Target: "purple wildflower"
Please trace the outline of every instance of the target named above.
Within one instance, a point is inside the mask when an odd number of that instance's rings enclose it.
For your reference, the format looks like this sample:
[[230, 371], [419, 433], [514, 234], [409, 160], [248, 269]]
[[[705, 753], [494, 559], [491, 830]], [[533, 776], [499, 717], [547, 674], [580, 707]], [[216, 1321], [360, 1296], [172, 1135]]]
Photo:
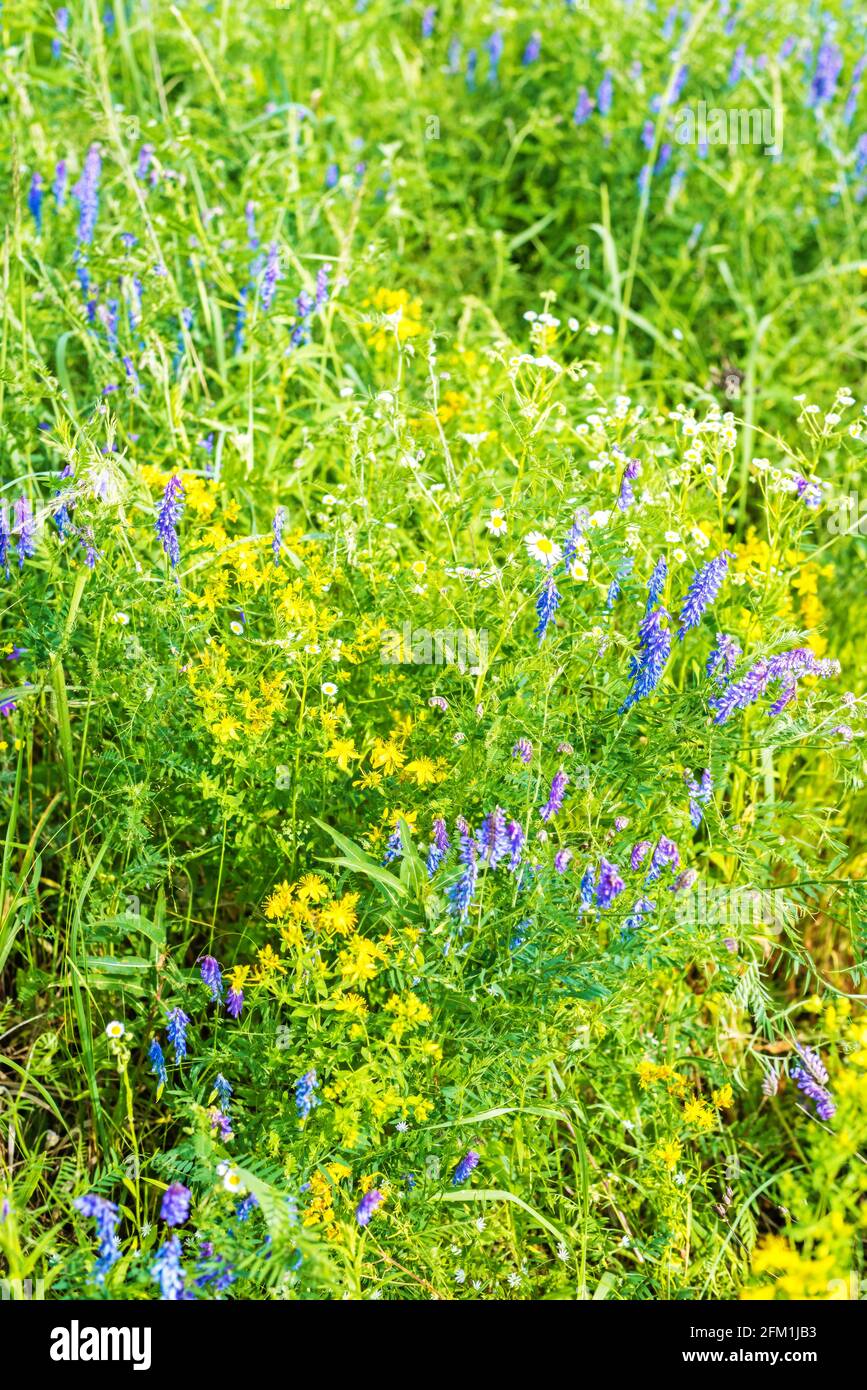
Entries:
[[82, 1215], [95, 1220], [98, 1243], [98, 1259], [93, 1271], [97, 1283], [102, 1284], [107, 1273], [120, 1257], [120, 1247], [116, 1232], [119, 1221], [119, 1211], [115, 1203], [92, 1193], [75, 1198], [73, 1204]]
[[151, 1064], [151, 1073], [157, 1076], [159, 1088], [167, 1083], [167, 1070], [164, 1055], [160, 1043], [155, 1037], [151, 1043], [148, 1053], [148, 1058]]
[[162, 1301], [179, 1301], [184, 1299], [185, 1275], [181, 1261], [182, 1248], [179, 1237], [173, 1234], [161, 1247], [151, 1268], [151, 1275], [159, 1283]]
[[647, 584], [648, 596], [646, 606], [647, 614], [659, 602], [667, 577], [667, 563], [664, 556], [661, 556], [656, 563]]
[[736, 710], [746, 708], [766, 692], [769, 685], [778, 681], [783, 683], [783, 692], [768, 713], [777, 714], [796, 694], [798, 680], [808, 675], [827, 678], [840, 672], [840, 662], [828, 659], [817, 659], [809, 648], [796, 648], [756, 662], [739, 681], [730, 683], [720, 695], [709, 701], [710, 707], [715, 710], [715, 723], [724, 724]]
[[28, 207], [34, 220], [37, 234], [41, 234], [42, 226], [43, 181], [41, 175], [37, 172], [33, 173], [28, 195]]
[[79, 219], [78, 236], [79, 242], [86, 245], [92, 242], [99, 209], [99, 191], [102, 163], [98, 144], [92, 143], [88, 151], [82, 174], [72, 191], [79, 204]]
[[521, 738], [517, 740], [512, 749], [512, 754], [513, 759], [519, 759], [522, 763], [527, 764], [532, 760], [532, 744], [527, 738]]
[[510, 853], [509, 869], [512, 873], [518, 868], [521, 858], [525, 841], [524, 831], [520, 824], [511, 819], [506, 826], [506, 833], [508, 838]]
[[221, 969], [217, 960], [209, 955], [200, 958], [200, 973], [202, 981], [210, 991], [212, 1001], [217, 1002], [222, 998], [223, 986]]
[[690, 796], [689, 810], [691, 822], [694, 828], [698, 828], [701, 824], [703, 819], [703, 807], [708, 804], [713, 790], [713, 780], [709, 769], [704, 769], [700, 784], [695, 781], [689, 773], [685, 773], [685, 780]]
[[536, 604], [536, 609], [539, 620], [534, 632], [541, 643], [552, 620], [561, 602], [561, 597], [553, 578], [549, 576], [545, 581]]
[[137, 160], [136, 173], [137, 179], [142, 182], [146, 180], [154, 152], [152, 145], [146, 143], [140, 149]]
[[613, 79], [610, 71], [606, 70], [597, 90], [596, 103], [600, 115], [605, 116], [609, 114], [612, 108], [613, 100]]
[[826, 36], [820, 47], [808, 98], [808, 105], [815, 109], [831, 101], [835, 94], [838, 79], [843, 66], [843, 57], [841, 52]]
[[658, 685], [671, 652], [671, 633], [661, 626], [662, 619], [669, 619], [666, 610], [659, 608], [647, 614], [639, 626], [640, 655], [631, 657], [630, 671], [633, 687], [620, 709], [621, 714], [641, 699], [646, 697]]
[[830, 1120], [836, 1112], [836, 1105], [827, 1087], [828, 1073], [818, 1053], [809, 1048], [796, 1044], [796, 1049], [801, 1061], [792, 1068], [791, 1075], [798, 1087], [815, 1104], [817, 1117], [825, 1121]]
[[529, 66], [538, 60], [541, 52], [541, 37], [538, 31], [534, 31], [531, 36], [526, 45], [522, 57], [522, 65]]
[[359, 1226], [364, 1227], [368, 1226], [374, 1212], [384, 1199], [382, 1192], [377, 1189], [372, 1189], [363, 1195], [356, 1209], [356, 1219]]
[[576, 126], [581, 126], [588, 120], [594, 108], [594, 102], [587, 92], [586, 87], [582, 86], [579, 92], [573, 115], [573, 121]]
[[460, 859], [464, 867], [460, 878], [446, 890], [452, 905], [452, 910], [459, 918], [460, 922], [467, 921], [469, 909], [475, 895], [478, 875], [478, 859], [476, 843], [467, 831], [461, 830], [460, 835], [461, 842]]
[[167, 1012], [167, 1036], [175, 1051], [175, 1060], [178, 1065], [187, 1053], [187, 1030], [190, 1020], [186, 1014], [179, 1006]]
[[60, 7], [55, 13], [56, 34], [52, 41], [52, 55], [55, 60], [59, 59], [62, 53], [63, 46], [62, 41], [68, 32], [69, 16], [69, 10], [65, 7]]
[[667, 864], [673, 871], [680, 867], [680, 857], [676, 844], [665, 836], [661, 836], [653, 852], [646, 880], [648, 882], [656, 881]]
[[742, 653], [739, 642], [736, 638], [718, 632], [716, 638], [716, 646], [712, 651], [707, 661], [706, 672], [708, 676], [715, 676], [718, 685], [722, 685], [731, 673]]
[[35, 533], [36, 525], [30, 501], [24, 496], [17, 498], [14, 504], [14, 529], [18, 535], [18, 545], [17, 545], [19, 569], [23, 569], [25, 559], [33, 556], [36, 550]]
[[318, 1084], [316, 1070], [312, 1069], [304, 1074], [295, 1084], [295, 1096], [296, 1106], [299, 1118], [303, 1120], [309, 1116], [312, 1110], [320, 1102], [314, 1092]]
[[547, 802], [539, 811], [540, 817], [547, 822], [552, 820], [562, 807], [566, 787], [569, 782], [569, 777], [561, 768], [553, 777]]
[[172, 1227], [182, 1225], [189, 1218], [191, 1193], [189, 1189], [180, 1182], [174, 1182], [165, 1189], [161, 1205], [160, 1217], [168, 1225]]
[[66, 161], [62, 160], [57, 163], [55, 170], [55, 177], [53, 185], [53, 193], [56, 207], [59, 211], [64, 204], [66, 187], [67, 171]]
[[226, 1006], [227, 1013], [234, 1019], [237, 1020], [241, 1014], [244, 1002], [244, 995], [242, 990], [231, 985], [227, 991]]
[[440, 864], [446, 856], [450, 848], [450, 844], [445, 819], [438, 817], [433, 820], [431, 841], [428, 852], [427, 863], [427, 877], [432, 878]]
[[163, 548], [173, 568], [180, 562], [180, 549], [176, 528], [183, 512], [184, 502], [184, 491], [180, 478], [173, 474], [166, 486], [155, 526], [156, 532], [162, 543]]
[[602, 909], [608, 908], [615, 898], [623, 891], [625, 884], [616, 866], [603, 857], [600, 861], [599, 877], [597, 882], [595, 896], [597, 906]]
[[625, 468], [621, 483], [620, 491], [617, 502], [618, 510], [627, 511], [635, 502], [635, 495], [631, 484], [639, 475], [641, 470], [640, 463], [637, 459], [630, 459]]
[[261, 295], [261, 301], [263, 312], [267, 314], [275, 296], [278, 279], [280, 278], [280, 263], [278, 246], [276, 241], [272, 241], [269, 246], [267, 261], [263, 276]]
[[707, 608], [713, 604], [725, 577], [729, 560], [733, 552], [723, 551], [720, 555], [706, 563], [693, 579], [689, 587], [680, 615], [679, 639], [682, 640], [689, 629], [698, 625]]
[[473, 1171], [478, 1165], [480, 1157], [476, 1151], [469, 1150], [456, 1166], [452, 1178], [452, 1184], [455, 1186], [461, 1185], [468, 1180]]
[[230, 1109], [230, 1102], [233, 1091], [231, 1086], [227, 1079], [219, 1072], [214, 1079], [214, 1089], [217, 1095], [222, 1109], [224, 1113], [228, 1114]]
[[579, 892], [580, 896], [580, 904], [582, 912], [585, 912], [591, 908], [593, 904], [596, 884], [595, 879], [595, 871], [592, 865], [588, 865], [585, 870], [581, 880]]
[[565, 873], [573, 857], [572, 850], [567, 847], [564, 847], [556, 853], [554, 861], [554, 869], [559, 874]]
[[482, 860], [493, 868], [508, 854], [510, 849], [506, 826], [505, 814], [500, 807], [496, 808], [485, 818], [477, 836], [477, 842]]
[[502, 33], [498, 29], [486, 40], [486, 46], [488, 57], [488, 82], [493, 85], [497, 84], [499, 63], [502, 55], [504, 44]]
[[315, 307], [316, 311], [320, 312], [328, 302], [329, 296], [329, 276], [332, 268], [330, 263], [325, 263], [319, 269], [317, 273], [315, 291]]
[[434, 33], [437, 10], [435, 6], [430, 5], [425, 8], [422, 18], [422, 37], [425, 39], [430, 38]]
[[285, 522], [286, 513], [284, 507], [278, 506], [275, 513], [272, 525], [272, 547], [273, 561], [275, 565], [279, 565], [280, 561], [280, 553], [282, 538], [282, 534]]

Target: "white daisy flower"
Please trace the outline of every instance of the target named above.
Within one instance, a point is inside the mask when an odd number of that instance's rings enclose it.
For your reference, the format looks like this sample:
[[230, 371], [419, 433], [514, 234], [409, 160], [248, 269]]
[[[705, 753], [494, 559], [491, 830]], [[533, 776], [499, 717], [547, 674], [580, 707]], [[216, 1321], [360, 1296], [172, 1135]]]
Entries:
[[558, 544], [539, 532], [530, 532], [525, 539], [525, 543], [529, 556], [547, 568], [551, 568], [562, 559], [562, 548]]

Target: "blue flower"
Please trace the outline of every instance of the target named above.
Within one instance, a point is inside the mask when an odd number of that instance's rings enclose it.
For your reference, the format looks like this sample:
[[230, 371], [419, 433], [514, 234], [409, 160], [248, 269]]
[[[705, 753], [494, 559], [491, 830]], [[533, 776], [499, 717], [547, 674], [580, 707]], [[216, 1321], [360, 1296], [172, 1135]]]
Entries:
[[152, 1277], [159, 1283], [162, 1301], [179, 1301], [185, 1298], [185, 1274], [181, 1261], [181, 1242], [177, 1235], [172, 1235], [159, 1250], [151, 1270]]
[[175, 1051], [175, 1061], [179, 1064], [187, 1052], [187, 1030], [190, 1020], [182, 1008], [176, 1007], [168, 1012], [167, 1019], [167, 1036]]
[[102, 1284], [107, 1273], [120, 1257], [120, 1248], [116, 1233], [119, 1220], [119, 1211], [116, 1205], [106, 1199], [92, 1193], [75, 1198], [73, 1204], [80, 1213], [95, 1220], [98, 1243], [98, 1259], [94, 1269], [94, 1275], [98, 1283]]
[[295, 1089], [296, 1106], [299, 1118], [306, 1119], [314, 1107], [320, 1103], [315, 1094], [315, 1089], [318, 1084], [316, 1070], [309, 1070], [296, 1082]]
[[633, 682], [633, 687], [620, 709], [622, 714], [639, 700], [646, 697], [658, 685], [671, 652], [671, 633], [661, 625], [663, 619], [667, 620], [668, 614], [661, 607], [646, 615], [639, 627], [639, 655], [631, 659], [630, 676]]
[[681, 610], [678, 636], [681, 641], [688, 630], [698, 625], [707, 609], [713, 604], [725, 577], [731, 552], [724, 551], [716, 557], [705, 564], [694, 577], [690, 585]]
[[184, 491], [180, 478], [174, 474], [169, 480], [166, 486], [155, 524], [155, 529], [173, 568], [180, 562], [180, 550], [176, 527], [182, 515], [184, 506]]
[[168, 1226], [175, 1226], [182, 1225], [189, 1217], [191, 1193], [189, 1189], [178, 1181], [168, 1186], [163, 1195], [160, 1213], [161, 1218]]
[[164, 1055], [160, 1044], [155, 1037], [151, 1043], [148, 1053], [148, 1057], [151, 1064], [151, 1072], [158, 1077], [158, 1086], [164, 1086], [167, 1082], [167, 1070]]
[[479, 1163], [480, 1154], [470, 1149], [465, 1156], [457, 1164], [452, 1177], [452, 1184], [456, 1186], [465, 1183]]

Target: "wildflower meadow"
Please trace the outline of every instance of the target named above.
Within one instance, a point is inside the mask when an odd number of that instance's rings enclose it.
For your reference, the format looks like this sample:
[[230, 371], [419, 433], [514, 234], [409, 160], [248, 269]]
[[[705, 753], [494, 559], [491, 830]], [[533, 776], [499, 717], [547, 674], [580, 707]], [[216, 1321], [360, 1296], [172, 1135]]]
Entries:
[[0, 11], [3, 241], [0, 268], [0, 1281], [4, 1298], [85, 1301], [857, 1301], [867, 1296], [867, 900], [865, 565], [867, 558], [867, 15], [854, 2], [523, 0], [518, 4], [406, 0], [84, 0], [64, 6], [5, 0]]

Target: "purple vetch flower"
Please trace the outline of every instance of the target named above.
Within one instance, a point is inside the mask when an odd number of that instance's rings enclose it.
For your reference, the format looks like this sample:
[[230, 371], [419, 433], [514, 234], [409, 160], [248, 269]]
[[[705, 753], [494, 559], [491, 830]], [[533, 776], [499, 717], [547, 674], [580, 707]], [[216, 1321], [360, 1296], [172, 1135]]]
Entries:
[[99, 210], [99, 192], [102, 164], [99, 146], [94, 142], [88, 150], [82, 174], [72, 191], [79, 205], [79, 216], [78, 239], [81, 244], [88, 245], [92, 242]]
[[467, 89], [471, 91], [475, 90], [476, 73], [477, 63], [477, 53], [474, 47], [467, 52], [465, 80]]
[[179, 1237], [173, 1234], [161, 1247], [151, 1268], [151, 1275], [159, 1284], [162, 1301], [179, 1301], [185, 1299], [185, 1274], [181, 1261], [182, 1249]]
[[456, 1166], [452, 1178], [452, 1185], [456, 1186], [461, 1185], [466, 1182], [479, 1163], [480, 1157], [476, 1151], [469, 1150]]
[[840, 662], [829, 659], [817, 659], [810, 648], [797, 648], [757, 662], [736, 682], [732, 682], [716, 697], [709, 701], [710, 707], [715, 710], [715, 723], [724, 724], [737, 709], [745, 709], [767, 691], [768, 686], [776, 682], [783, 682], [783, 691], [768, 711], [774, 716], [796, 695], [798, 680], [808, 675], [826, 678], [840, 673]]
[[676, 843], [664, 836], [660, 836], [652, 855], [646, 879], [647, 882], [656, 881], [660, 876], [664, 867], [668, 865], [673, 872], [680, 867], [680, 857]]
[[564, 541], [562, 549], [562, 558], [566, 567], [570, 568], [576, 554], [579, 540], [583, 537], [589, 518], [589, 512], [585, 506], [577, 510]]
[[330, 189], [335, 187], [339, 181], [340, 173], [338, 164], [332, 162], [327, 166], [325, 176], [325, 186]]
[[190, 1190], [180, 1182], [174, 1182], [167, 1187], [163, 1195], [160, 1212], [161, 1219], [168, 1225], [172, 1227], [184, 1224], [189, 1217], [191, 1194]]
[[164, 1055], [160, 1043], [155, 1037], [151, 1043], [148, 1053], [148, 1058], [151, 1064], [151, 1072], [158, 1078], [158, 1087], [164, 1086], [167, 1082], [167, 1070]]
[[448, 59], [447, 74], [452, 76], [460, 74], [461, 55], [462, 49], [461, 42], [456, 36], [450, 40], [448, 51]]
[[316, 1070], [312, 1069], [307, 1072], [295, 1083], [295, 1095], [296, 1107], [299, 1118], [303, 1120], [309, 1116], [313, 1108], [319, 1104], [318, 1098], [315, 1094], [315, 1090], [318, 1084]]
[[155, 526], [156, 532], [162, 543], [163, 549], [170, 561], [172, 567], [176, 567], [180, 560], [180, 550], [176, 527], [183, 513], [185, 494], [180, 478], [175, 473], [169, 480], [166, 486]]
[[643, 918], [655, 910], [655, 902], [643, 896], [636, 901], [631, 911], [624, 920], [621, 931], [621, 936], [625, 937], [627, 933], [640, 929], [644, 925]]
[[682, 892], [687, 891], [692, 888], [698, 878], [698, 872], [693, 867], [680, 873], [676, 878], [673, 884], [669, 885], [669, 891], [676, 892]]
[[332, 268], [331, 263], [324, 263], [317, 271], [314, 306], [317, 313], [321, 311], [329, 301], [329, 278]]
[[[55, 499], [58, 504], [52, 514], [59, 533], [63, 538], [72, 527], [72, 518], [71, 514], [75, 507], [74, 486], [70, 483], [66, 488], [59, 490], [55, 493]], [[59, 479], [63, 481], [68, 480], [74, 477], [74, 464], [68, 463], [59, 473]], [[0, 562], [4, 558], [0, 554]]]
[[545, 580], [536, 603], [536, 609], [539, 621], [534, 631], [540, 642], [544, 639], [547, 629], [560, 605], [561, 597], [553, 578], [550, 574]]
[[0, 505], [0, 564], [8, 581], [10, 577], [9, 556], [11, 537], [9, 525], [8, 510], [4, 501]]
[[688, 630], [698, 625], [707, 609], [714, 603], [727, 571], [729, 557], [733, 559], [733, 552], [723, 551], [716, 557], [706, 563], [695, 575], [690, 585], [681, 610], [678, 636], [681, 641]]
[[62, 53], [63, 45], [62, 41], [68, 32], [69, 18], [69, 10], [65, 7], [59, 7], [55, 13], [56, 34], [52, 41], [52, 55], [55, 60], [59, 59]]
[[610, 113], [613, 103], [613, 80], [611, 72], [607, 68], [597, 90], [596, 100], [597, 108], [600, 115], [605, 116]]
[[297, 319], [290, 336], [290, 351], [310, 339], [310, 331], [308, 321], [314, 309], [314, 301], [303, 289], [297, 297], [295, 303]]
[[153, 146], [146, 143], [140, 148], [137, 160], [136, 173], [136, 178], [140, 181], [144, 182], [147, 178], [154, 152]]
[[793, 478], [798, 496], [809, 510], [817, 510], [821, 505], [823, 498], [822, 483], [815, 479], [808, 479], [802, 475], [798, 474]]
[[621, 483], [620, 491], [617, 502], [618, 510], [627, 511], [635, 502], [635, 495], [631, 483], [639, 476], [641, 469], [640, 462], [636, 459], [630, 459], [625, 468]]
[[282, 539], [282, 535], [285, 523], [286, 513], [284, 507], [278, 506], [275, 513], [272, 525], [272, 545], [273, 563], [279, 566]]
[[478, 856], [476, 844], [468, 830], [460, 830], [460, 860], [463, 866], [463, 871], [457, 882], [446, 889], [446, 896], [450, 899], [452, 912], [457, 915], [461, 924], [467, 920], [470, 906], [475, 895], [478, 875]]
[[384, 1199], [382, 1192], [377, 1189], [372, 1189], [363, 1195], [357, 1206], [355, 1215], [358, 1225], [362, 1227], [368, 1226], [374, 1212]]
[[818, 1053], [811, 1049], [796, 1043], [796, 1050], [801, 1060], [800, 1064], [793, 1065], [790, 1074], [800, 1090], [815, 1104], [817, 1117], [825, 1121], [830, 1120], [836, 1112], [836, 1106], [832, 1096], [827, 1087], [828, 1073]]
[[661, 146], [658, 155], [656, 163], [653, 170], [654, 176], [662, 173], [667, 166], [673, 151], [672, 145], [668, 142], [664, 142]]
[[234, 1137], [230, 1117], [215, 1106], [209, 1110], [209, 1120], [211, 1132], [216, 1134], [221, 1142], [227, 1142]]
[[483, 821], [477, 836], [477, 841], [482, 861], [494, 868], [509, 852], [510, 848], [506, 825], [506, 815], [498, 805]]
[[396, 825], [388, 839], [382, 861], [383, 866], [387, 866], [398, 858], [402, 856], [402, 840], [399, 825]]
[[245, 334], [247, 314], [247, 303], [250, 290], [250, 286], [243, 286], [240, 291], [236, 312], [233, 339], [235, 356], [240, 356], [244, 349]]
[[595, 871], [592, 865], [587, 865], [581, 879], [579, 891], [579, 898], [581, 910], [585, 912], [591, 908], [594, 900], [596, 884], [595, 877]]
[[35, 538], [36, 524], [31, 504], [28, 498], [21, 496], [14, 502], [14, 530], [18, 536], [17, 546], [19, 570], [23, 569], [25, 559], [32, 558], [36, 550], [36, 542]]
[[746, 54], [746, 44], [740, 44], [734, 53], [728, 77], [728, 83], [729, 87], [734, 87], [739, 82], [744, 70], [744, 66]]
[[276, 241], [272, 241], [269, 246], [267, 260], [263, 276], [261, 292], [261, 304], [264, 313], [268, 313], [276, 293], [277, 283], [280, 276], [280, 266], [279, 249]]
[[540, 817], [546, 822], [550, 822], [558, 814], [562, 807], [566, 787], [569, 782], [569, 777], [562, 768], [553, 777], [547, 802], [539, 811]]
[[573, 857], [572, 850], [565, 846], [557, 852], [554, 859], [554, 869], [558, 874], [562, 874], [566, 872]]
[[439, 816], [433, 819], [432, 830], [432, 836], [428, 852], [426, 869], [428, 877], [432, 878], [440, 864], [446, 856], [450, 848], [450, 843], [445, 820]]
[[425, 39], [430, 38], [434, 33], [436, 18], [436, 7], [432, 5], [428, 5], [423, 12], [422, 21], [422, 37]]
[[718, 632], [716, 636], [716, 646], [712, 651], [708, 659], [706, 667], [706, 673], [709, 677], [714, 676], [718, 685], [722, 685], [731, 673], [742, 653], [739, 642], [736, 638]]
[[658, 685], [671, 652], [671, 635], [667, 628], [661, 627], [662, 619], [668, 620], [667, 610], [660, 608], [647, 613], [639, 626], [639, 655], [631, 658], [629, 674], [634, 686], [618, 712], [624, 713], [633, 705], [651, 693]]
[[655, 137], [655, 126], [653, 120], [647, 119], [642, 127], [641, 140], [644, 148], [649, 151], [653, 148]]
[[622, 582], [631, 575], [634, 563], [632, 557], [626, 557], [620, 564], [609, 586], [606, 598], [606, 609], [611, 610], [620, 596]]
[[808, 105], [815, 109], [824, 105], [832, 100], [836, 92], [837, 82], [843, 66], [843, 54], [826, 36], [820, 47], [808, 97]]
[[73, 1205], [83, 1215], [95, 1221], [98, 1244], [98, 1258], [94, 1270], [94, 1276], [97, 1283], [102, 1284], [108, 1271], [119, 1260], [121, 1252], [116, 1232], [120, 1217], [118, 1207], [108, 1200], [93, 1193], [74, 1198]]
[[659, 602], [667, 577], [667, 563], [664, 556], [661, 556], [656, 563], [647, 584], [648, 594], [646, 608], [646, 614]]
[[498, 80], [498, 68], [502, 55], [504, 44], [502, 33], [498, 29], [486, 40], [486, 48], [488, 56], [488, 82], [494, 86]]
[[222, 999], [223, 986], [221, 969], [217, 960], [209, 955], [200, 958], [200, 975], [203, 982], [210, 991], [212, 1001], [218, 1002]]
[[698, 828], [702, 824], [703, 814], [703, 807], [708, 804], [713, 790], [713, 780], [709, 769], [705, 769], [702, 775], [700, 784], [696, 782], [688, 771], [683, 775], [690, 797], [689, 809], [691, 822], [694, 828]]
[[520, 864], [525, 841], [525, 837], [523, 829], [519, 823], [513, 820], [509, 820], [506, 827], [506, 832], [510, 853], [509, 870], [514, 873]]
[[577, 100], [573, 115], [573, 121], [576, 126], [581, 126], [588, 120], [594, 108], [594, 102], [587, 92], [586, 87], [582, 86], [579, 91]]
[[233, 1092], [233, 1088], [225, 1077], [219, 1072], [215, 1078], [213, 1088], [218, 1097], [220, 1105], [224, 1113], [228, 1115], [230, 1108], [230, 1103]]
[[242, 990], [231, 985], [227, 990], [226, 1005], [226, 1009], [229, 1016], [236, 1020], [240, 1017], [243, 1008], [244, 1000], [244, 995]]
[[37, 235], [41, 235], [42, 225], [43, 182], [41, 176], [38, 172], [34, 172], [31, 181], [28, 196], [28, 207], [35, 223]]
[[531, 36], [526, 45], [522, 57], [522, 66], [529, 66], [537, 61], [541, 52], [541, 37], [538, 31], [534, 31]]
[[56, 209], [60, 210], [64, 204], [65, 198], [67, 174], [67, 168], [65, 160], [60, 160], [57, 164], [55, 170], [55, 176], [53, 186], [53, 193]]
[[606, 909], [623, 890], [625, 886], [624, 881], [615, 865], [602, 857], [600, 861], [599, 877], [596, 885], [595, 898], [597, 906], [601, 909]]
[[178, 1065], [187, 1053], [187, 1031], [190, 1019], [179, 1006], [167, 1012], [167, 1036], [175, 1051], [175, 1060]]
[[513, 759], [519, 759], [522, 763], [527, 764], [532, 760], [532, 744], [527, 738], [519, 738], [512, 748], [511, 755]]

